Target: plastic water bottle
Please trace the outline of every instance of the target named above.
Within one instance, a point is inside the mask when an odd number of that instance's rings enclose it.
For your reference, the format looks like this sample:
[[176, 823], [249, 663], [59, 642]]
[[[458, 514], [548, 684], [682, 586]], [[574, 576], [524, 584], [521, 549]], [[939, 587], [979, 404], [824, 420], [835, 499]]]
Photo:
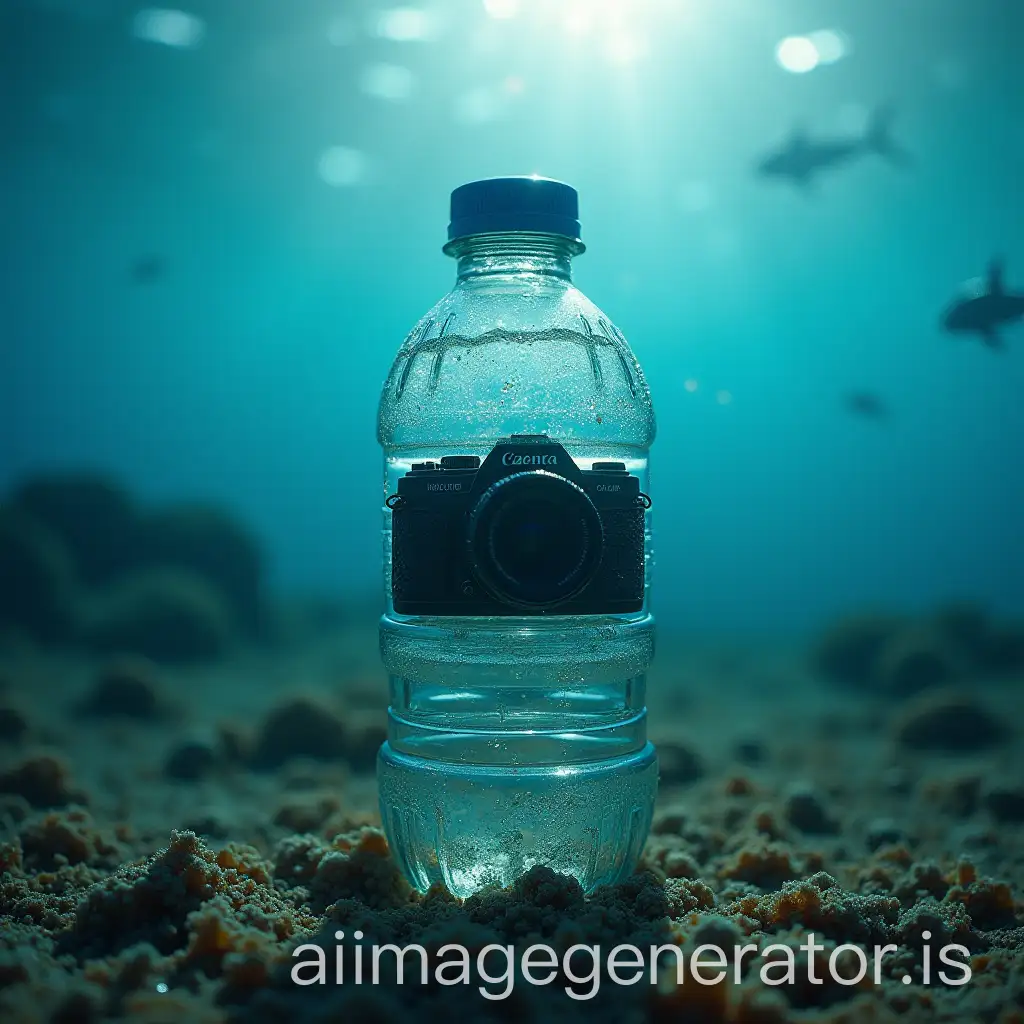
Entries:
[[571, 283], [571, 259], [583, 253], [575, 189], [547, 178], [509, 177], [472, 182], [453, 191], [446, 253], [457, 261], [457, 283], [406, 337], [382, 390], [377, 431], [386, 458], [383, 500], [386, 610], [379, 627], [382, 656], [390, 677], [389, 731], [377, 760], [381, 812], [389, 843], [409, 881], [423, 892], [436, 881], [463, 897], [488, 884], [508, 885], [537, 862], [576, 877], [587, 891], [631, 873], [649, 830], [657, 783], [657, 756], [646, 735], [645, 674], [654, 650], [654, 624], [649, 608], [651, 550], [647, 454], [656, 429], [649, 390], [637, 361], [619, 329]]

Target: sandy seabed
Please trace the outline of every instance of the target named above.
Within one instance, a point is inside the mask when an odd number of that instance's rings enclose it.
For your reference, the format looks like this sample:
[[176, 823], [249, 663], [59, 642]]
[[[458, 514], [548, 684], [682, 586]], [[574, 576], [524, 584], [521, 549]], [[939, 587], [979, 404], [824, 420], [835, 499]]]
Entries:
[[[607, 1019], [617, 1021], [1024, 1021], [1024, 764], [1021, 678], [965, 679], [905, 697], [824, 683], [809, 669], [806, 650], [767, 643], [690, 644], [662, 634], [649, 682], [650, 732], [660, 749], [662, 773], [655, 823], [636, 876], [586, 897], [575, 881], [536, 867], [509, 890], [487, 890], [463, 902], [442, 891], [414, 894], [398, 873], [379, 828], [373, 758], [384, 734], [386, 689], [371, 615], [349, 624], [298, 644], [239, 652], [208, 667], [174, 668], [133, 659], [61, 654], [17, 644], [0, 651], [0, 1021], [351, 1021]], [[663, 971], [657, 984], [603, 985], [594, 1000], [574, 1001], [563, 992], [564, 977], [544, 989], [520, 983], [503, 1001], [487, 1001], [472, 985], [395, 984], [393, 969], [377, 985], [296, 986], [291, 951], [304, 942], [335, 950], [335, 931], [359, 929], [367, 942], [439, 946], [546, 943], [559, 952], [576, 943], [653, 945], [800, 944], [812, 930], [823, 944], [819, 976], [837, 944], [898, 946], [884, 962], [882, 983], [765, 986], [754, 963], [741, 980], [705, 987]], [[968, 948], [972, 977], [967, 985], [923, 984], [924, 931], [935, 947], [954, 942]], [[798, 978], [806, 979], [806, 953], [797, 952]]]

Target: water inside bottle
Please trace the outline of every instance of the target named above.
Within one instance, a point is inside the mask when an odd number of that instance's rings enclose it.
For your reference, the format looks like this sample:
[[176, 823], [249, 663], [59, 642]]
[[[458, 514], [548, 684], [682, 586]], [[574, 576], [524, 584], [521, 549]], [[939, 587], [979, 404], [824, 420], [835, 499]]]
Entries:
[[[656, 776], [652, 751], [646, 739], [645, 680], [653, 649], [653, 619], [646, 609], [633, 615], [560, 615], [427, 617], [396, 615], [389, 602], [381, 627], [381, 648], [390, 684], [389, 737], [380, 772], [382, 808], [387, 829], [408, 876], [423, 890], [439, 879], [457, 895], [467, 895], [487, 883], [508, 884], [538, 861], [577, 877], [586, 888], [611, 880], [637, 857], [648, 828]], [[392, 495], [414, 462], [437, 461], [446, 454], [477, 454], [482, 460], [493, 445], [486, 443], [392, 454], [387, 460], [387, 493]], [[602, 460], [618, 460], [646, 486], [647, 460], [635, 450], [578, 447], [569, 453], [583, 470]], [[385, 566], [391, 566], [391, 511], [383, 506]], [[652, 557], [648, 533], [645, 553]]]

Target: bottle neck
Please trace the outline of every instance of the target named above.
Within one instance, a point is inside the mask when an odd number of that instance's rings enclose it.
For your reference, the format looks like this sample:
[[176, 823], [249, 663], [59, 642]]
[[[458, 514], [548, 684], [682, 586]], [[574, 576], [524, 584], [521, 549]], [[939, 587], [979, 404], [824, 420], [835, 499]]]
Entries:
[[520, 275], [536, 275], [571, 281], [571, 258], [583, 252], [584, 248], [581, 242], [563, 236], [537, 233], [515, 232], [474, 235], [455, 240], [445, 247], [445, 252], [457, 259], [457, 275], [459, 283], [499, 276]]

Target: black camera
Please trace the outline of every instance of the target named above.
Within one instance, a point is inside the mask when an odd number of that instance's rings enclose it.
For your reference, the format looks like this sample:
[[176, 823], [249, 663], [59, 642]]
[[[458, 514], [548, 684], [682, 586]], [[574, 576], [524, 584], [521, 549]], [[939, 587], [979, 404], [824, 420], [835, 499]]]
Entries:
[[392, 510], [392, 595], [394, 610], [399, 614], [457, 616], [618, 614], [639, 611], [643, 608], [645, 575], [644, 512], [651, 502], [621, 462], [595, 462], [591, 469], [580, 469], [562, 446], [545, 435], [514, 435], [498, 442], [483, 461], [473, 455], [454, 455], [413, 465], [386, 502]]

